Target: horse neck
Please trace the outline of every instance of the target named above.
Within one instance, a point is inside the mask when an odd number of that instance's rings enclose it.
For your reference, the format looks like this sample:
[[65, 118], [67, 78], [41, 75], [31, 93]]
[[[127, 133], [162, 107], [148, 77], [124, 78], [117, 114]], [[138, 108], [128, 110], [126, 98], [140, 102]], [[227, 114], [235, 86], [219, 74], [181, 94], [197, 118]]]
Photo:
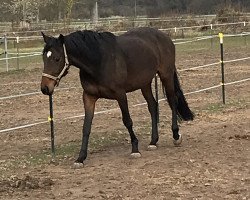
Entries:
[[70, 38], [67, 38], [67, 35], [65, 38], [65, 43], [66, 51], [70, 65], [72, 65], [81, 70], [82, 72], [83, 70], [86, 74], [93, 75], [94, 71], [93, 69], [94, 69], [92, 65], [87, 62], [89, 61], [84, 60], [83, 57], [81, 57], [79, 56], [79, 52], [77, 48], [74, 48], [74, 46], [70, 45]]

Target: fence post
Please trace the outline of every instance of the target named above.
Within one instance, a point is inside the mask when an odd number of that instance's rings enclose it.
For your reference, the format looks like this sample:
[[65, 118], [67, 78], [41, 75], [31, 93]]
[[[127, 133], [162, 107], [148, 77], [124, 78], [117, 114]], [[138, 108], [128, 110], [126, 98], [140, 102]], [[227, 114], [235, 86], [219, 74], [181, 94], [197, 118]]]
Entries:
[[17, 55], [17, 70], [21, 69], [20, 68], [19, 63], [19, 36], [16, 37], [16, 41]]
[[52, 95], [49, 95], [49, 100], [50, 116], [48, 118], [49, 123], [50, 121], [51, 131], [51, 142], [52, 158], [56, 157], [55, 156], [55, 143], [54, 130], [54, 126], [53, 111], [53, 99]]
[[174, 28], [175, 34], [175, 39], [177, 39], [177, 27]]
[[8, 54], [8, 46], [7, 41], [8, 43], [7, 39], [7, 35], [5, 33], [4, 37], [4, 41], [5, 49], [4, 54], [5, 52], [6, 66], [6, 70], [8, 73], [9, 69]]
[[211, 49], [213, 46], [213, 24], [210, 24], [210, 29], [211, 27], [210, 31], [211, 39]]
[[184, 39], [185, 38], [184, 33], [184, 29], [180, 29], [182, 30], [182, 38]]
[[[244, 37], [245, 45], [247, 45], [247, 35], [245, 33]], [[246, 23], [245, 20], [243, 24], [244, 26], [244, 31], [247, 32], [246, 29]]]
[[221, 60], [220, 62], [221, 64], [221, 78], [222, 94], [223, 104], [225, 104], [225, 81], [224, 66], [224, 57], [223, 42], [223, 37], [224, 37], [223, 33], [219, 33], [220, 43]]

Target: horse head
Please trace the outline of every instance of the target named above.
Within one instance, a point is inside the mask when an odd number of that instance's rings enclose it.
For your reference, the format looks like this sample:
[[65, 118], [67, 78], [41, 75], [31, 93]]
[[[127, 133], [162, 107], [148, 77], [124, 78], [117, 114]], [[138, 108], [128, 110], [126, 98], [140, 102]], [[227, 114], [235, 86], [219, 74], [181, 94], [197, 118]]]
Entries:
[[64, 36], [62, 35], [61, 35], [57, 38], [47, 36], [43, 33], [42, 32], [43, 39], [44, 37], [45, 46], [43, 52], [43, 58], [44, 66], [41, 83], [41, 89], [42, 93], [46, 95], [50, 95], [53, 94], [54, 90], [55, 87], [58, 86], [60, 79], [67, 74], [69, 66], [64, 40]]

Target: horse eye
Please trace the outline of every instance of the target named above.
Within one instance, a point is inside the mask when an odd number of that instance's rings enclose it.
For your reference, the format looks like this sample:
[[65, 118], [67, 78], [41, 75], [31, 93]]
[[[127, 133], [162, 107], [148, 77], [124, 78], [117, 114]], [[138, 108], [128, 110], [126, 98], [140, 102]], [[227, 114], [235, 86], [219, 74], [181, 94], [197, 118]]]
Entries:
[[59, 62], [60, 60], [60, 58], [54, 58], [56, 62]]

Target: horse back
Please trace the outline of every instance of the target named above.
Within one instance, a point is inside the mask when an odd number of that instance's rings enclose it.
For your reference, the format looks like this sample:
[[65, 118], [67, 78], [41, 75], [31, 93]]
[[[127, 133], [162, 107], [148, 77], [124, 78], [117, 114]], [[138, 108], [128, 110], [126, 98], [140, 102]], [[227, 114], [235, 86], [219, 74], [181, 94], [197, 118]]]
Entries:
[[136, 28], [138, 29], [133, 29], [122, 35], [117, 37], [117, 42], [122, 51], [124, 55], [127, 69], [127, 73], [126, 90], [131, 91], [138, 89], [140, 89], [143, 85], [151, 83], [152, 80], [156, 73], [164, 66], [174, 66], [175, 58], [175, 48], [173, 43], [169, 37], [164, 33], [158, 30], [151, 28]]

